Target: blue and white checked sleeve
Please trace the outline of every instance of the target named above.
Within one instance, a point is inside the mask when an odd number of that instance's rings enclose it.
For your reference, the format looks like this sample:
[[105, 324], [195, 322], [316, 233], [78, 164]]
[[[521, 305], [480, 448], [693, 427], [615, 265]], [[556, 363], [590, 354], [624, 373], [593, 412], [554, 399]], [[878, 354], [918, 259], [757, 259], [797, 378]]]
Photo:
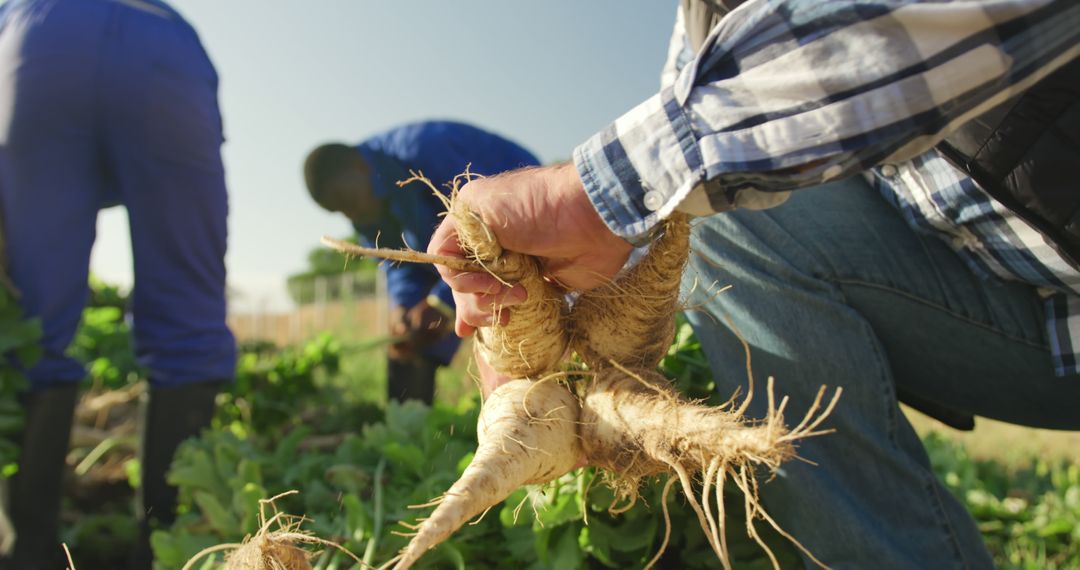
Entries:
[[698, 53], [679, 73], [675, 83], [637, 106], [575, 149], [573, 158], [588, 195], [607, 225], [617, 234], [638, 245], [646, 241], [653, 226], [676, 210], [702, 216], [739, 207], [768, 207], [782, 201], [786, 192], [853, 175], [881, 163], [907, 160], [927, 150], [953, 129], [1023, 90], [1080, 54], [1080, 3], [1073, 0], [1005, 0], [937, 2], [842, 0], [750, 0], [721, 20]]

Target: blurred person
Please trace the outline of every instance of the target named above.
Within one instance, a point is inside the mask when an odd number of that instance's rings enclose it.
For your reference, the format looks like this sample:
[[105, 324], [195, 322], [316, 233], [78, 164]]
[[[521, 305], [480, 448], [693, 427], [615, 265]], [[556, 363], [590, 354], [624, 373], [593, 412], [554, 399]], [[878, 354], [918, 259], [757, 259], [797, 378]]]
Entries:
[[18, 473], [11, 479], [10, 514], [18, 537], [6, 567], [15, 570], [65, 568], [64, 555], [57, 535], [63, 473], [78, 383], [85, 377], [84, 365], [65, 356], [88, 297], [88, 269], [98, 210], [121, 203], [129, 214], [135, 278], [131, 301], [134, 346], [140, 363], [149, 371], [149, 389], [141, 420], [141, 486], [136, 499], [139, 537], [129, 563], [138, 570], [151, 568], [150, 531], [168, 526], [175, 518], [176, 489], [164, 481], [177, 445], [210, 423], [217, 391], [235, 375], [235, 341], [225, 322], [225, 269], [227, 198], [220, 148], [224, 138], [217, 100], [218, 77], [193, 28], [172, 8], [158, 0], [12, 0], [0, 6], [0, 203], [7, 240], [10, 274], [28, 316], [42, 319], [44, 358], [26, 372], [32, 386], [23, 399], [26, 414]]
[[[1080, 155], [1080, 5], [1071, 0], [914, 2], [783, 0], [681, 0], [660, 91], [575, 148], [572, 162], [467, 183], [458, 197], [482, 217], [505, 249], [541, 257], [550, 277], [571, 289], [594, 288], [622, 268], [634, 246], [648, 246], [659, 223], [676, 210], [696, 216], [683, 295], [700, 282], [733, 288], [687, 299], [690, 317], [723, 397], [747, 388], [743, 339], [747, 340], [758, 382], [773, 375], [790, 417], [802, 417], [821, 385], [843, 386], [843, 398], [825, 425], [837, 432], [799, 443], [800, 460], [787, 463], [759, 491], [765, 509], [808, 550], [831, 568], [992, 568], [993, 563], [972, 517], [935, 476], [918, 436], [897, 405], [902, 400], [960, 428], [971, 429], [976, 415], [1034, 427], [1080, 430], [1080, 269], [1080, 199], [1073, 172]], [[456, 332], [465, 336], [514, 310], [515, 290], [484, 274], [463, 280], [461, 272], [440, 267], [457, 300]], [[433, 234], [429, 253], [461, 256], [452, 217]], [[486, 391], [505, 380], [481, 365]], [[766, 414], [766, 398], [758, 397], [749, 410], [758, 419]]]
[[[370, 137], [356, 145], [328, 143], [311, 150], [304, 163], [304, 174], [308, 191], [315, 202], [328, 211], [343, 213], [352, 223], [362, 242], [371, 247], [424, 249], [445, 208], [441, 200], [419, 181], [399, 188], [397, 183], [411, 177], [410, 171], [426, 176], [441, 193], [448, 196], [453, 179], [466, 171], [486, 176], [517, 168], [540, 164], [534, 155], [514, 141], [472, 125], [450, 121], [423, 121], [402, 125]], [[391, 305], [391, 335], [398, 339], [387, 351], [388, 399], [395, 400], [418, 399], [430, 405], [433, 401], [436, 369], [450, 363], [461, 341], [453, 333], [454, 303], [451, 291], [429, 264], [383, 263]]]

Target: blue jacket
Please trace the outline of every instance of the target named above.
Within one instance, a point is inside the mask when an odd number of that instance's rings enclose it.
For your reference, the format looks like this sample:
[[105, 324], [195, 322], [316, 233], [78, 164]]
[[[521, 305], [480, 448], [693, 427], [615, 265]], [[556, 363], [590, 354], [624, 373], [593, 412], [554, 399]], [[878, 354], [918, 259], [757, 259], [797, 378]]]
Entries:
[[[355, 228], [365, 245], [393, 248], [407, 247], [421, 251], [425, 250], [445, 208], [424, 184], [414, 183], [400, 188], [395, 184], [410, 177], [409, 170], [424, 174], [444, 194], [449, 194], [449, 183], [468, 168], [473, 173], [491, 175], [520, 167], [539, 165], [537, 158], [517, 143], [470, 125], [448, 121], [426, 121], [404, 125], [376, 135], [362, 142], [356, 147], [372, 168], [374, 194], [384, 200], [385, 213], [379, 222], [372, 224], [356, 224]], [[433, 293], [450, 307], [454, 306], [451, 292], [431, 265], [385, 263], [389, 294], [393, 303], [410, 308]], [[429, 349], [429, 354], [444, 362], [449, 361], [457, 347], [456, 336], [452, 343], [440, 342]]]

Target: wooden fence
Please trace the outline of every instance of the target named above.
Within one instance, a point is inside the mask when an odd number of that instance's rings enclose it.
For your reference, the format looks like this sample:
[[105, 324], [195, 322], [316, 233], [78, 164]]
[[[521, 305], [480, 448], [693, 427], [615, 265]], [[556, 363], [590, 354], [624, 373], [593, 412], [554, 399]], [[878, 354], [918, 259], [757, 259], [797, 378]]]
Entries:
[[[344, 339], [358, 339], [387, 334], [388, 306], [384, 279], [380, 270], [374, 295], [348, 296], [340, 300], [328, 300], [325, 295], [316, 295], [314, 302], [300, 306], [290, 311], [264, 311], [230, 312], [228, 322], [237, 339], [242, 342], [257, 340], [268, 341], [280, 346], [302, 342], [324, 331], [329, 331]], [[316, 291], [324, 292], [333, 288], [329, 283], [315, 283]], [[342, 277], [330, 276], [319, 278], [328, 282]]]

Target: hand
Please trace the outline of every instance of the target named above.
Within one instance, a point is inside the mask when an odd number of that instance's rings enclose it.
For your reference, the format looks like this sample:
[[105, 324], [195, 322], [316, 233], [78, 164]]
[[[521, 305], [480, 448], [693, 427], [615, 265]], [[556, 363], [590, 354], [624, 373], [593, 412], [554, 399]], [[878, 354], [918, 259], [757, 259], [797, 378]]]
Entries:
[[450, 332], [452, 321], [438, 309], [430, 304], [426, 300], [422, 300], [415, 305], [407, 309], [400, 306], [395, 307], [391, 317], [391, 334], [396, 337], [405, 337], [401, 340], [391, 345], [390, 350], [391, 357], [399, 360], [411, 358], [419, 351], [438, 341]]
[[[606, 283], [625, 263], [633, 246], [610, 231], [592, 205], [573, 164], [565, 163], [556, 166], [522, 169], [491, 177], [472, 180], [458, 191], [457, 199], [481, 217], [504, 249], [534, 256], [540, 258], [547, 276], [567, 289], [586, 290]], [[441, 276], [453, 288], [457, 310], [455, 330], [459, 336], [468, 336], [479, 326], [489, 326], [494, 318], [506, 319], [504, 314], [493, 315], [493, 307], [510, 307], [525, 300], [525, 292], [521, 286], [507, 287], [487, 273], [464, 272], [437, 266]], [[454, 219], [448, 215], [432, 236], [427, 251], [432, 254], [465, 257], [458, 243]]]
[[444, 313], [425, 300], [422, 300], [406, 312], [404, 319], [408, 330], [414, 337], [413, 341], [419, 349], [425, 347], [439, 340], [452, 331], [452, 318], [447, 317]]
[[390, 327], [389, 333], [393, 337], [401, 339], [388, 346], [388, 355], [391, 359], [399, 361], [410, 360], [416, 356], [416, 348], [413, 342], [412, 334], [410, 334], [409, 327], [407, 319], [408, 311], [404, 306], [396, 305], [392, 308], [389, 319]]
[[477, 366], [479, 377], [479, 381], [482, 395], [485, 399], [499, 386], [513, 379], [509, 376], [501, 374], [488, 364], [481, 352], [477, 348], [474, 342], [474, 360]]

